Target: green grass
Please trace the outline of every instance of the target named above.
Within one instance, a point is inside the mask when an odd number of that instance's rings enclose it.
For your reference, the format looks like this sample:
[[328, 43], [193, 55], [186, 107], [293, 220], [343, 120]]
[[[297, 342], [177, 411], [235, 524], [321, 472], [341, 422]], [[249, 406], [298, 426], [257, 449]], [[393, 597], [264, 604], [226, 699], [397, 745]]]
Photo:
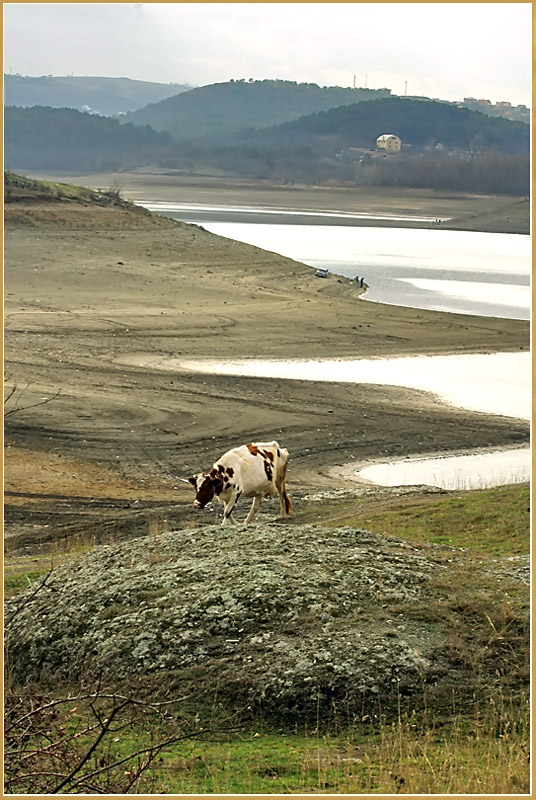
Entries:
[[43, 555], [23, 556], [10, 555], [8, 547], [4, 555], [4, 599], [9, 599], [49, 573], [55, 567], [74, 559], [83, 554], [90, 551], [97, 546], [84, 535], [80, 535], [76, 540], [66, 547], [65, 543], [58, 544], [53, 552], [47, 552]]
[[15, 574], [6, 574], [4, 577], [4, 598], [9, 598], [26, 588], [39, 578], [47, 574], [48, 570], [42, 569], [44, 570], [38, 570]]
[[[525, 635], [522, 606], [525, 602], [513, 584], [490, 577], [475, 587], [471, 569], [475, 558], [515, 555], [529, 552], [529, 486], [521, 485], [476, 491], [425, 495], [418, 498], [401, 497], [386, 510], [360, 510], [359, 501], [331, 505], [324, 510], [332, 525], [348, 524], [416, 542], [433, 542], [468, 548], [455, 580], [437, 577], [428, 606], [411, 611], [422, 619], [441, 617], [450, 632], [444, 643], [456, 657], [461, 668], [475, 677], [473, 696], [457, 694], [438, 704], [431, 685], [393, 717], [342, 720], [335, 715], [319, 730], [276, 729], [260, 722], [244, 724], [240, 733], [209, 733], [168, 746], [136, 783], [136, 793], [191, 794], [404, 794], [525, 794], [529, 792], [529, 701], [518, 689], [528, 681], [521, 655]], [[94, 758], [120, 758], [166, 735], [165, 727], [146, 719], [144, 724], [135, 724], [105, 743]], [[50, 556], [31, 563], [20, 558], [16, 570], [5, 575], [6, 592], [11, 595], [48, 572]], [[180, 706], [181, 717], [191, 719], [198, 710], [210, 729], [212, 710], [197, 708], [195, 696]], [[106, 793], [119, 792], [127, 771], [122, 767], [108, 789]], [[489, 662], [497, 673], [493, 686], [489, 686]], [[81, 754], [89, 742], [75, 740]]]
[[457, 717], [439, 729], [424, 726], [410, 718], [381, 726], [368, 734], [356, 729], [337, 736], [328, 735], [280, 734], [263, 731], [243, 735], [225, 743], [192, 743], [180, 752], [171, 752], [166, 755], [155, 775], [157, 792], [167, 793], [248, 794], [290, 793], [369, 794], [513, 793], [528, 791], [529, 781], [528, 749], [526, 745], [528, 729], [528, 710], [522, 720], [515, 714], [510, 727], [501, 727], [507, 732], [498, 734], [497, 716], [474, 718], [469, 725], [467, 719]]
[[[195, 734], [162, 750], [130, 790], [140, 794], [399, 794], [520, 794], [529, 792], [529, 747], [530, 712], [528, 696], [518, 696], [514, 702], [507, 702], [501, 694], [484, 696], [464, 707], [452, 707], [450, 714], [440, 715], [427, 708], [423, 712], [401, 711], [394, 720], [363, 718], [346, 727], [334, 716], [326, 730], [280, 730], [251, 723], [236, 734], [209, 730], [199, 738], [199, 724], [190, 726]], [[35, 750], [29, 759], [31, 787], [38, 793], [45, 792], [59, 780], [51, 769], [53, 765], [64, 773], [66, 764], [79, 762], [97, 734], [90, 724], [96, 720], [82, 702], [70, 702], [55, 710], [53, 742], [71, 736], [67, 763], [54, 746], [43, 747], [43, 733], [36, 728], [35, 741], [28, 741], [25, 753]], [[174, 720], [155, 720], [150, 714], [123, 724], [120, 720], [84, 769], [87, 773], [106, 764], [116, 765], [99, 783], [88, 781], [87, 786], [97, 785], [106, 793], [122, 793], [139, 763], [138, 757], [127, 763], [122, 759], [167, 737], [174, 729]], [[28, 786], [22, 768], [9, 788], [16, 792]], [[13, 778], [13, 764], [9, 763], [8, 775]], [[33, 783], [37, 774], [41, 783]]]
[[335, 526], [350, 525], [418, 543], [426, 542], [466, 548], [479, 555], [502, 556], [525, 554], [529, 553], [530, 531], [530, 489], [528, 485], [522, 484], [465, 492], [431, 495], [423, 502], [413, 505], [401, 504], [396, 508], [380, 511], [359, 511], [357, 502], [355, 512], [348, 511], [348, 515], [327, 523]]
[[86, 198], [90, 199], [93, 195], [93, 191], [81, 186], [48, 181], [41, 181], [43, 187], [47, 187], [53, 193], [57, 193], [59, 196], [67, 198]]
[[[302, 793], [355, 794], [450, 794], [479, 793], [500, 794], [527, 792], [529, 787], [528, 733], [530, 724], [528, 699], [524, 697], [514, 704], [484, 696], [474, 707], [461, 709], [442, 719], [426, 711], [422, 714], [402, 713], [392, 722], [366, 719], [348, 728], [335, 731], [277, 731], [260, 725], [216, 741], [217, 736], [187, 740], [164, 751], [155, 764], [140, 781], [136, 791], [167, 794], [297, 794]], [[132, 744], [126, 739], [118, 752]]]
[[64, 200], [73, 200], [91, 202], [99, 201], [103, 195], [119, 204], [121, 200], [119, 188], [115, 187], [105, 190], [93, 190], [82, 186], [34, 179], [9, 171], [4, 171], [4, 184], [7, 201], [23, 196], [27, 198], [52, 198]]

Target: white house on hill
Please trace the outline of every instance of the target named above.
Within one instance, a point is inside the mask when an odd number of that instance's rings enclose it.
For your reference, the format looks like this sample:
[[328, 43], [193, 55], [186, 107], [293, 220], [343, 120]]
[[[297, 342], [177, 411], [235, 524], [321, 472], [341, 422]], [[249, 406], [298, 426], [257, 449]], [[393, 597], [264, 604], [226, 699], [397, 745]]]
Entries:
[[377, 138], [376, 143], [377, 148], [385, 150], [387, 152], [400, 152], [402, 146], [401, 139], [397, 136], [393, 134], [382, 134]]

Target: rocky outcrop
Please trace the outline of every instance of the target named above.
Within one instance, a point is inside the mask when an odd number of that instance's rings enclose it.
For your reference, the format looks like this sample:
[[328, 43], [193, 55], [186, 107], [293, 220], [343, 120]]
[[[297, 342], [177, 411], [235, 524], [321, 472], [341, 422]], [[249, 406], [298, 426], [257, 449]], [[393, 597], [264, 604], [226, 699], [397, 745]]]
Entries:
[[[135, 675], [150, 676], [158, 686], [170, 679], [194, 687], [200, 694], [217, 691], [225, 701], [280, 716], [315, 714], [337, 703], [360, 716], [379, 703], [385, 708], [405, 696], [422, 696], [423, 685], [431, 692], [449, 692], [456, 684], [466, 689], [476, 673], [470, 662], [489, 632], [490, 596], [506, 597], [518, 630], [523, 628], [522, 598], [528, 595], [524, 559], [469, 561], [462, 549], [417, 545], [349, 527], [331, 529], [320, 526], [270, 523], [245, 528], [211, 526], [141, 538], [115, 546], [103, 546], [52, 573], [6, 603], [6, 642], [9, 667], [15, 681], [78, 680], [84, 676], [101, 674], [107, 681], [128, 682]], [[479, 677], [498, 670], [496, 644], [479, 664]], [[509, 670], [517, 671], [509, 641]]]

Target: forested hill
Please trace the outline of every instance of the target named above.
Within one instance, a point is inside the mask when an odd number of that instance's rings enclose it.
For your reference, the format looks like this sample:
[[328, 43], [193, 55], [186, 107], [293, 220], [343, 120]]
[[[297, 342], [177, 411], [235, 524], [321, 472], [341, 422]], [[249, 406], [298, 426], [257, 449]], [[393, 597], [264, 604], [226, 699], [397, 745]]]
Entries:
[[312, 146], [317, 152], [332, 153], [338, 148], [351, 147], [375, 148], [376, 138], [383, 133], [392, 133], [400, 137], [404, 145], [419, 150], [439, 144], [450, 150], [457, 148], [478, 151], [496, 149], [503, 153], [528, 154], [530, 138], [528, 124], [493, 117], [443, 102], [414, 100], [392, 97], [332, 109], [259, 131], [249, 131], [241, 133], [239, 139], [275, 146], [288, 145]]
[[169, 84], [135, 80], [124, 78], [76, 76], [48, 76], [34, 77], [4, 74], [4, 101], [6, 106], [48, 106], [56, 108], [72, 108], [83, 111], [85, 106], [98, 114], [112, 116], [138, 109], [163, 99], [190, 90], [189, 86], [175, 83]]
[[[194, 174], [212, 173], [287, 182], [318, 184], [407, 186], [528, 196], [530, 189], [529, 125], [491, 117], [443, 103], [418, 101], [401, 98], [385, 98], [337, 108], [264, 130], [248, 129], [234, 135], [192, 138], [177, 142], [168, 131], [157, 132], [148, 125], [121, 124], [118, 120], [67, 109], [6, 107], [4, 114], [4, 168], [15, 171], [40, 170], [109, 171], [131, 169], [147, 165]], [[394, 133], [402, 138], [403, 151], [387, 159], [375, 148], [376, 138], [383, 133]]]
[[171, 136], [164, 132], [156, 132], [148, 126], [140, 127], [129, 124], [123, 125], [115, 119], [84, 113], [71, 109], [56, 109], [36, 106], [29, 108], [8, 107], [4, 108], [4, 164], [6, 169], [20, 170], [27, 169], [46, 169], [104, 171], [137, 166], [157, 161], [171, 144]]
[[167, 130], [177, 139], [181, 140], [202, 137], [221, 138], [245, 128], [262, 128], [340, 106], [391, 95], [389, 89], [372, 90], [337, 87], [319, 87], [318, 85], [279, 80], [235, 81], [204, 86], [150, 105], [138, 111], [126, 115], [125, 119], [138, 124], [148, 124], [157, 130]]

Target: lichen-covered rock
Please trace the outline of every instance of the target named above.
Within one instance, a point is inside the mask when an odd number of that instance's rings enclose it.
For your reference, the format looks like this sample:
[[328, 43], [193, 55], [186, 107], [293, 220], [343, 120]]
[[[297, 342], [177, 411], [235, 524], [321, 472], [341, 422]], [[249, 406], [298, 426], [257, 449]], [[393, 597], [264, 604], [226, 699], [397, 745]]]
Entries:
[[431, 609], [456, 569], [459, 551], [433, 546], [423, 547], [349, 527], [331, 529], [308, 525], [261, 524], [244, 529], [214, 527], [168, 533], [101, 548], [53, 571], [38, 591], [36, 584], [6, 603], [6, 645], [10, 669], [15, 680], [76, 679], [88, 674], [102, 674], [109, 680], [127, 680], [136, 675], [191, 675], [194, 670], [205, 688], [217, 685], [221, 694], [264, 709], [296, 713], [337, 698], [358, 708], [381, 696], [384, 700], [422, 689], [423, 684], [438, 681], [452, 668], [444, 649], [449, 623]]

